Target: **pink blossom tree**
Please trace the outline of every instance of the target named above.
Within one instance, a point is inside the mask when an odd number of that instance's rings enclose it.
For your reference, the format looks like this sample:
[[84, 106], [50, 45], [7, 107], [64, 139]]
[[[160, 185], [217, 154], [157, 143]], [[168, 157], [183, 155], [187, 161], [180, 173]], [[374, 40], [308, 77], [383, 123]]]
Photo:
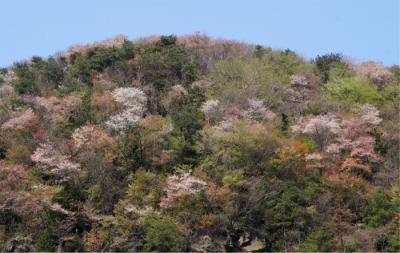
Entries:
[[12, 117], [4, 123], [1, 127], [3, 129], [22, 129], [32, 127], [38, 123], [38, 120], [32, 109], [27, 109], [27, 110], [20, 112], [14, 113]]
[[258, 121], [274, 119], [275, 115], [273, 112], [266, 108], [263, 101], [255, 98], [252, 98], [248, 99], [248, 109], [242, 112], [242, 116], [245, 120], [252, 121]]
[[41, 143], [37, 148], [31, 156], [32, 161], [36, 163], [40, 167], [45, 169], [49, 169], [51, 174], [57, 177], [62, 181], [67, 181], [70, 177], [71, 173], [78, 172], [80, 169], [80, 164], [72, 162], [70, 156], [61, 154], [55, 147], [53, 144], [47, 143]]
[[366, 77], [372, 81], [373, 83], [381, 85], [390, 82], [394, 77], [393, 73], [384, 67], [383, 63], [379, 62], [369, 61], [362, 63], [354, 67], [357, 74]]

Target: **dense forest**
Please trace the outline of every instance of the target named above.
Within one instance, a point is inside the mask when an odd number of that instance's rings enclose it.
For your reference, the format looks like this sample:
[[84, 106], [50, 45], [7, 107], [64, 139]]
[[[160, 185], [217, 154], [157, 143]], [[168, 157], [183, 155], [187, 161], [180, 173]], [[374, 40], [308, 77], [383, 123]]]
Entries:
[[377, 251], [400, 252], [399, 230], [400, 222], [399, 158], [400, 66], [387, 67], [378, 62], [355, 63], [340, 54], [322, 54], [309, 61], [290, 49], [280, 50], [196, 34], [185, 36], [154, 36], [132, 41], [122, 36], [82, 46], [75, 46], [47, 58], [35, 57], [0, 69], [0, 251], [19, 251], [321, 251]]

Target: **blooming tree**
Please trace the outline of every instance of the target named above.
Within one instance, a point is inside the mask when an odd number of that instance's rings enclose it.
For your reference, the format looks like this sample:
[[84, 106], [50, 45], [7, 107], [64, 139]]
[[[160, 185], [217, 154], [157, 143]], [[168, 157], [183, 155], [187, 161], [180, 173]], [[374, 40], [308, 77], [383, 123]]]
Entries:
[[308, 82], [306, 77], [302, 75], [294, 75], [290, 76], [290, 84], [294, 86], [308, 86]]
[[56, 121], [60, 115], [61, 110], [62, 112], [61, 100], [56, 97], [52, 96], [48, 97], [36, 97], [35, 100], [35, 106], [38, 110], [39, 111], [43, 111], [45, 112], [43, 116], [44, 118], [49, 120], [52, 121]]
[[361, 120], [368, 124], [373, 125], [378, 125], [381, 121], [382, 123], [382, 118], [379, 117], [379, 110], [374, 107], [374, 106], [369, 104], [365, 104], [360, 108]]
[[351, 151], [350, 156], [355, 157], [357, 157], [365, 160], [366, 159], [374, 158], [375, 157], [374, 146], [374, 140], [372, 137], [368, 136], [363, 136], [356, 139], [356, 140], [352, 142], [352, 147]]
[[4, 97], [9, 95], [13, 93], [14, 92], [14, 88], [10, 85], [6, 84], [4, 84], [0, 86], [0, 97]]
[[133, 126], [137, 125], [139, 121], [142, 117], [144, 113], [147, 100], [146, 96], [141, 90], [134, 88], [117, 88], [112, 94], [117, 102], [122, 105], [123, 111], [119, 114], [112, 116], [106, 123], [107, 126], [117, 131], [122, 132]]
[[310, 153], [312, 154], [308, 154], [305, 156], [305, 160], [308, 161], [318, 161], [322, 160], [322, 155], [319, 153]]
[[208, 122], [209, 124], [210, 122], [211, 121], [216, 120], [220, 115], [219, 101], [217, 100], [206, 100], [201, 107], [201, 110], [205, 115]]
[[314, 140], [320, 149], [321, 149], [326, 145], [333, 140], [336, 135], [338, 135], [341, 130], [340, 122], [338, 118], [334, 115], [328, 114], [330, 115], [319, 115], [314, 117], [306, 118], [300, 118], [296, 125], [292, 126], [292, 130], [295, 132], [305, 134]]
[[170, 93], [172, 97], [176, 98], [180, 98], [187, 94], [187, 90], [181, 85], [175, 85], [171, 87], [171, 91]]
[[79, 150], [82, 149], [90, 149], [92, 148], [96, 150], [101, 150], [112, 142], [112, 139], [100, 128], [96, 126], [92, 125], [87, 125], [76, 129], [72, 135], [72, 140], [73, 138], [75, 148]]
[[51, 174], [61, 178], [62, 181], [68, 180], [70, 173], [76, 172], [80, 170], [80, 165], [71, 161], [69, 156], [61, 154], [52, 144], [48, 143], [41, 143], [31, 156], [32, 161], [36, 163], [40, 167], [47, 169], [50, 169]]
[[48, 112], [55, 112], [59, 110], [60, 108], [60, 101], [57, 97], [53, 96], [49, 96], [51, 97], [36, 97], [35, 100], [35, 104], [37, 107], [41, 107], [45, 109], [47, 113]]
[[140, 108], [144, 106], [147, 100], [146, 96], [143, 91], [140, 90], [136, 88], [116, 88], [112, 93], [116, 101], [126, 108], [131, 108], [140, 107]]
[[207, 183], [193, 176], [188, 173], [184, 173], [183, 175], [173, 175], [168, 177], [164, 190], [166, 193], [167, 197], [163, 199], [160, 204], [160, 207], [166, 209], [172, 207], [176, 201], [178, 199], [183, 196], [192, 195], [198, 193], [202, 189], [207, 186]]
[[217, 125], [212, 128], [220, 132], [234, 132], [235, 124], [237, 120], [238, 119], [236, 119], [232, 117], [228, 117], [223, 120]]
[[393, 75], [389, 70], [385, 68], [383, 64], [379, 62], [369, 61], [368, 61], [355, 66], [355, 69], [356, 73], [362, 76], [369, 78], [373, 83], [378, 84], [383, 84], [388, 82], [392, 80], [394, 76]]
[[1, 127], [3, 129], [22, 129], [30, 127], [32, 127], [38, 123], [38, 120], [32, 109], [28, 109], [24, 111], [19, 113], [15, 113], [14, 116], [4, 123]]
[[272, 119], [276, 116], [273, 112], [266, 108], [263, 101], [255, 98], [251, 98], [249, 99], [248, 100], [248, 109], [242, 112], [242, 115], [245, 120], [252, 121], [258, 121], [268, 119]]

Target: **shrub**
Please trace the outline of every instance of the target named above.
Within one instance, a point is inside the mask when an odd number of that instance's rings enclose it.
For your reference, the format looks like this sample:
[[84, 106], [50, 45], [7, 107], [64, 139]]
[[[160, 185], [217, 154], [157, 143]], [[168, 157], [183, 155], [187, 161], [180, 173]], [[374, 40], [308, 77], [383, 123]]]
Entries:
[[318, 228], [307, 237], [304, 242], [301, 243], [299, 247], [299, 251], [302, 252], [330, 252], [335, 251], [336, 247], [336, 244], [334, 240], [334, 233], [330, 230], [326, 228]]
[[43, 232], [39, 233], [37, 242], [36, 243], [35, 248], [37, 251], [44, 252], [55, 252], [56, 250], [57, 242], [55, 237], [53, 234], [51, 229], [45, 229]]
[[345, 64], [343, 61], [343, 56], [340, 54], [334, 53], [330, 53], [332, 54], [321, 55], [323, 56], [318, 55], [315, 59], [315, 63], [321, 75], [324, 82], [327, 82], [330, 78], [330, 71], [333, 67], [341, 64]]
[[149, 252], [149, 251], [170, 252], [176, 252], [185, 250], [185, 235], [183, 231], [179, 227], [177, 223], [171, 218], [167, 216], [162, 217], [158, 217], [154, 215], [150, 215], [145, 218], [144, 222], [145, 232], [143, 250]]
[[375, 104], [382, 99], [382, 97], [375, 86], [369, 83], [366, 79], [360, 78], [352, 78], [348, 79], [340, 80], [328, 83], [324, 87], [324, 97], [328, 99], [333, 100], [351, 103], [355, 103], [364, 104], [368, 103], [371, 104]]
[[18, 80], [16, 84], [15, 85], [15, 90], [18, 94], [22, 94], [35, 93], [38, 91], [38, 88], [35, 82], [31, 80], [23, 79], [22, 80]]
[[368, 227], [378, 227], [387, 224], [393, 217], [399, 207], [394, 204], [389, 194], [382, 190], [378, 190], [367, 200], [367, 204], [364, 209], [364, 221]]

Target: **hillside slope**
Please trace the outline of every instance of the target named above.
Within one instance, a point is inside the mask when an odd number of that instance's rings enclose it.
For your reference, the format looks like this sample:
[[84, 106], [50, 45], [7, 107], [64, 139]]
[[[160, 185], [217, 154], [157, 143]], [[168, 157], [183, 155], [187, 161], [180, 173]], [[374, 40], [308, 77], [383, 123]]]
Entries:
[[204, 35], [181, 36], [157, 36], [131, 41], [123, 36], [90, 45], [72, 47], [67, 51], [48, 58], [35, 57], [0, 71], [0, 248], [4, 251], [305, 251], [399, 251], [399, 204], [399, 120], [400, 70], [399, 66], [385, 67], [377, 62], [351, 63], [339, 54], [318, 55], [313, 61], [306, 61], [291, 50], [279, 50], [227, 40], [214, 40]]

